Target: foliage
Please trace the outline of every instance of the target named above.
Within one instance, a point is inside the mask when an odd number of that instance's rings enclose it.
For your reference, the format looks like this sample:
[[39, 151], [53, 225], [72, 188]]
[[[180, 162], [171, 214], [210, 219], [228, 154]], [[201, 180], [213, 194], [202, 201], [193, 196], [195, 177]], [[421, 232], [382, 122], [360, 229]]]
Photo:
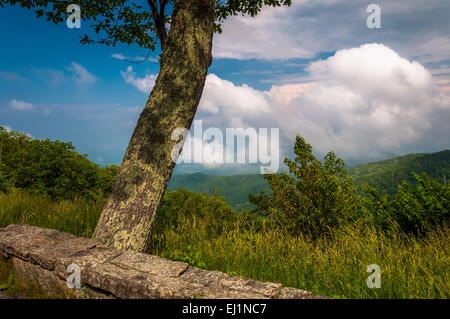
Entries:
[[[381, 194], [395, 195], [400, 184], [404, 179], [415, 186], [416, 182], [413, 176], [412, 171], [420, 174], [425, 172], [432, 178], [442, 184], [445, 184], [444, 177], [450, 177], [450, 150], [427, 154], [411, 154], [404, 156], [379, 162], [370, 163], [348, 168], [348, 174], [352, 179], [355, 187], [361, 195], [367, 196], [367, 190], [363, 190], [363, 185], [367, 184], [374, 188]], [[194, 174], [173, 175], [169, 183], [168, 188], [174, 190], [180, 187], [184, 188], [197, 192], [205, 192], [212, 194], [216, 192], [227, 199], [225, 200], [236, 210], [251, 210], [256, 207], [248, 201], [248, 194], [256, 194], [262, 190], [266, 193], [271, 192], [267, 182], [262, 175], [258, 174], [223, 176], [212, 176], [200, 173], [192, 173]]]
[[362, 185], [366, 183], [373, 187], [380, 193], [385, 194], [394, 195], [397, 191], [398, 187], [404, 179], [415, 186], [416, 180], [412, 173], [415, 172], [419, 174], [426, 173], [435, 180], [443, 184], [447, 184], [447, 178], [450, 178], [450, 149], [430, 154], [411, 154], [382, 161], [356, 166], [349, 169], [349, 175], [351, 175], [355, 186], [362, 191]]
[[205, 230], [211, 238], [221, 234], [230, 230], [230, 225], [234, 226], [236, 222], [240, 222], [242, 228], [248, 228], [251, 226], [257, 227], [264, 223], [263, 219], [255, 214], [245, 212], [239, 213], [234, 210], [230, 205], [226, 203], [224, 198], [215, 193], [211, 195], [204, 193], [196, 193], [183, 189], [179, 189], [175, 191], [167, 191], [163, 199], [154, 228], [155, 233], [160, 233], [164, 229], [178, 229], [192, 223], [196, 223], [197, 220], [204, 221]]
[[[450, 282], [448, 270], [450, 266], [449, 261], [450, 234], [447, 227], [434, 229], [421, 239], [395, 231], [389, 236], [363, 223], [352, 224], [333, 231], [333, 236], [314, 238], [307, 236], [291, 236], [264, 220], [252, 223], [247, 219], [239, 219], [240, 214], [235, 214], [219, 199], [180, 190], [166, 193], [162, 210], [166, 216], [158, 216], [151, 240], [149, 253], [176, 260], [182, 260], [206, 269], [219, 271], [263, 281], [279, 282], [284, 285], [338, 298], [449, 298]], [[15, 223], [23, 223], [60, 230], [87, 237], [91, 235], [101, 211], [103, 203], [91, 203], [81, 200], [56, 202], [45, 196], [30, 194], [22, 190], [14, 190], [8, 194], [0, 194], [0, 227]], [[381, 266], [382, 280], [380, 289], [370, 289], [366, 287], [367, 266], [374, 263]], [[208, 209], [220, 207], [224, 213], [236, 216], [224, 219], [227, 231], [214, 232], [215, 226], [211, 227], [211, 222], [217, 216], [208, 214]], [[2, 277], [0, 268], [0, 284], [8, 282], [9, 270]], [[182, 198], [187, 204], [179, 203]], [[197, 215], [198, 209], [204, 211]], [[199, 198], [203, 204], [198, 204]], [[178, 209], [180, 214], [175, 216]]]
[[5, 290], [12, 286], [14, 277], [13, 278], [13, 274], [11, 271], [8, 276], [8, 279], [6, 283], [2, 284], [0, 284], [0, 291], [3, 290]]
[[274, 219], [281, 228], [292, 234], [306, 233], [318, 236], [328, 232], [333, 228], [338, 228], [348, 223], [355, 215], [360, 200], [345, 169], [343, 160], [336, 157], [334, 153], [330, 152], [325, 156], [323, 165], [312, 153], [312, 147], [301, 137], [297, 135], [294, 151], [296, 156], [294, 160], [285, 159], [285, 164], [289, 167], [290, 174], [283, 172], [278, 175], [273, 174], [263, 176], [267, 179], [272, 194], [250, 195], [250, 201], [256, 205], [258, 211], [267, 213], [270, 218]]
[[239, 14], [245, 15], [249, 15], [253, 17], [257, 15], [262, 9], [263, 5], [268, 6], [276, 7], [285, 6], [289, 6], [292, 4], [292, 0], [230, 0], [224, 1], [220, 0], [216, 0], [216, 21], [218, 22], [216, 25], [216, 31], [220, 33], [222, 31], [220, 23], [224, 21], [228, 16], [235, 16]]
[[398, 229], [399, 226], [395, 219], [395, 215], [392, 214], [390, 210], [390, 200], [389, 196], [385, 194], [383, 195], [379, 193], [376, 189], [372, 187], [365, 183], [362, 187], [365, 196], [363, 198], [363, 204], [361, 208], [360, 220], [364, 221], [368, 225], [375, 227], [376, 229], [384, 231], [386, 233], [390, 233], [391, 230]]
[[0, 127], [0, 145], [2, 145], [0, 175], [0, 191], [7, 191], [13, 187], [26, 189], [36, 193], [49, 195], [55, 199], [73, 199], [77, 197], [81, 197], [91, 200], [103, 198], [109, 195], [118, 170], [117, 166], [112, 165], [102, 168], [88, 160], [86, 155], [82, 155], [76, 152], [75, 148], [72, 144], [58, 141], [32, 139], [23, 133], [9, 132]]
[[398, 191], [393, 199], [386, 195], [380, 195], [374, 188], [367, 185], [363, 187], [367, 194], [364, 200], [363, 212], [362, 216], [370, 217], [370, 224], [375, 225], [384, 230], [388, 231], [394, 227], [398, 227], [405, 233], [423, 234], [432, 230], [438, 227], [448, 225], [450, 221], [450, 185], [445, 186], [429, 177], [426, 173], [418, 174], [412, 173], [416, 181], [415, 186], [405, 180], [398, 187]]
[[[279, 282], [286, 286], [294, 287], [338, 298], [449, 298], [449, 217], [449, 186], [445, 186], [425, 174], [413, 174], [416, 183], [403, 182], [394, 197], [384, 194], [367, 185], [363, 187], [366, 194], [360, 205], [343, 162], [330, 152], [322, 163], [311, 154], [311, 146], [298, 136], [295, 148], [295, 160], [285, 160], [291, 174], [265, 175], [272, 193], [254, 196], [259, 212], [236, 212], [218, 193], [200, 194], [182, 189], [166, 192], [152, 232], [149, 252], [167, 258], [184, 261], [202, 268], [221, 271], [265, 281]], [[117, 172], [117, 166], [98, 167], [82, 155], [77, 154], [71, 143], [34, 140], [22, 133], [8, 132], [0, 127], [0, 136], [2, 172], [11, 185], [9, 193], [0, 193], [0, 227], [15, 223], [22, 223], [61, 230], [78, 236], [91, 237]], [[96, 175], [91, 189], [71, 200], [62, 200], [50, 194], [62, 192], [64, 185], [41, 182], [51, 178], [68, 183], [67, 176], [84, 181]], [[366, 287], [367, 266], [374, 263], [380, 265], [382, 272], [381, 289], [370, 289]], [[31, 181], [26, 190], [17, 188], [17, 181]], [[7, 285], [9, 272], [5, 272], [0, 282]], [[204, 176], [199, 175], [197, 182], [203, 183]], [[61, 175], [48, 175], [55, 169]], [[98, 170], [95, 175], [91, 169], [92, 164]], [[91, 194], [105, 194], [91, 199]], [[242, 177], [236, 177], [235, 183], [240, 183]], [[287, 230], [280, 232], [280, 226]]]
[[[19, 5], [24, 8], [33, 10], [38, 18], [43, 17], [54, 23], [62, 23], [68, 18], [67, 7], [71, 4], [78, 4], [81, 9], [81, 20], [92, 22], [91, 29], [98, 35], [97, 39], [93, 39], [92, 35], [85, 34], [80, 41], [84, 44], [97, 43], [112, 46], [122, 43], [129, 45], [135, 45], [154, 52], [159, 44], [164, 51], [167, 35], [166, 24], [170, 24], [174, 6], [177, 1], [171, 0], [152, 0], [144, 1], [110, 0], [106, 1], [102, 0], [0, 0], [0, 7], [7, 5]], [[254, 16], [261, 10], [263, 5], [277, 7], [275, 6], [291, 5], [291, 0], [216, 0], [215, 11], [216, 31], [221, 32], [221, 24], [229, 15], [246, 14]], [[197, 1], [200, 5], [203, 1]]]
[[[284, 286], [297, 288], [337, 298], [449, 298], [450, 287], [448, 269], [450, 265], [448, 256], [449, 236], [448, 228], [436, 229], [427, 234], [426, 238], [420, 239], [395, 231], [390, 236], [360, 223], [349, 225], [333, 231], [333, 236], [314, 238], [307, 236], [293, 236], [272, 227], [266, 227], [257, 230], [253, 228], [241, 230], [238, 223], [233, 230], [211, 238], [203, 225], [209, 220], [198, 220], [177, 229], [166, 228], [161, 232], [153, 233], [150, 253], [166, 258], [186, 261], [203, 268], [231, 273], [257, 280], [282, 283]], [[379, 264], [382, 272], [381, 289], [369, 289], [366, 285], [366, 280], [369, 274], [365, 271], [370, 264]]]
[[184, 188], [196, 192], [205, 192], [211, 195], [217, 193], [225, 198], [225, 201], [230, 204], [233, 208], [239, 211], [247, 210], [251, 210], [255, 208], [248, 200], [248, 194], [253, 193], [259, 193], [262, 189], [266, 192], [271, 192], [266, 181], [261, 174], [222, 176], [212, 176], [200, 173], [193, 173], [195, 174], [177, 175], [173, 175], [169, 182], [168, 189], [173, 190], [180, 188]]
[[10, 193], [6, 194], [0, 193], [0, 227], [4, 227], [10, 224], [26, 224], [59, 230], [71, 233], [77, 236], [90, 237], [94, 230], [102, 209], [105, 203], [104, 201], [93, 202], [82, 198], [78, 198], [73, 200], [60, 200], [56, 201], [47, 195], [31, 193], [25, 190], [13, 189]]

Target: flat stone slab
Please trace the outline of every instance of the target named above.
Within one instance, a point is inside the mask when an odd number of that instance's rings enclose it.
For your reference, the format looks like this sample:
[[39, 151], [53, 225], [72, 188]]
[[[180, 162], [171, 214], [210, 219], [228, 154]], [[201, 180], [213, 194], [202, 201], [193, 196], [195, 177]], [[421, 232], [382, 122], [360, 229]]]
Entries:
[[189, 266], [187, 263], [167, 260], [156, 256], [140, 253], [131, 252], [127, 251], [110, 261], [112, 263], [129, 269], [133, 269], [153, 275], [156, 275], [170, 277], [178, 277], [187, 270]]
[[78, 238], [71, 234], [60, 232], [56, 230], [48, 229], [25, 225], [10, 225], [0, 231], [0, 249], [3, 253], [12, 255], [20, 258], [24, 260], [29, 260], [49, 270], [53, 270], [55, 261], [59, 258], [65, 257], [81, 251], [85, 251], [97, 245], [95, 241], [85, 238]]
[[[183, 262], [173, 261], [156, 256], [104, 247], [92, 239], [80, 238], [54, 230], [25, 225], [10, 225], [5, 228], [0, 228], [0, 255], [13, 260], [12, 264], [17, 277], [24, 281], [34, 281], [45, 293], [58, 294], [63, 298], [68, 295], [83, 298], [122, 298], [126, 299], [169, 298], [243, 298], [250, 299], [273, 298], [301, 298], [324, 298], [303, 290], [283, 287], [279, 283], [262, 282], [238, 276], [230, 276], [222, 272], [202, 270]], [[81, 288], [68, 289], [66, 279], [70, 275], [67, 271], [69, 265], [79, 266]]]

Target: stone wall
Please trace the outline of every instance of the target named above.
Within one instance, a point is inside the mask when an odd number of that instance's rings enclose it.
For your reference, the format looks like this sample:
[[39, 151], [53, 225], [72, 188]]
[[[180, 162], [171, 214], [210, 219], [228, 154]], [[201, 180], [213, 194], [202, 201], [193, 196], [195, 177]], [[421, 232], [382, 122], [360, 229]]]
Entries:
[[[298, 289], [282, 287], [279, 283], [261, 282], [236, 276], [229, 276], [221, 272], [203, 270], [178, 261], [171, 261], [155, 256], [103, 247], [93, 240], [85, 238], [79, 238], [67, 233], [25, 225], [11, 225], [5, 228], [0, 228], [0, 267], [9, 269], [14, 275], [14, 283], [26, 289], [37, 291], [39, 296], [58, 298], [223, 298], [319, 298], [311, 293]], [[68, 288], [67, 279], [72, 273], [67, 273], [68, 265], [76, 265], [80, 271], [80, 288]]]

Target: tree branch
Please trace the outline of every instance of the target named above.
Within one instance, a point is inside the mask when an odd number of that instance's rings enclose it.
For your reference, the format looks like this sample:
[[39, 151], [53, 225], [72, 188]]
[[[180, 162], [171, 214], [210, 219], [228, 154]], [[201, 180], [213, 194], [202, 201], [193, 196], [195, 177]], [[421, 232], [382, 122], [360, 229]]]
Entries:
[[157, 35], [160, 41], [162, 51], [164, 51], [166, 46], [167, 36], [165, 25], [165, 18], [164, 11], [166, 3], [166, 0], [158, 0], [160, 9], [159, 12], [157, 7], [156, 0], [147, 0], [148, 3], [152, 11], [152, 13], [154, 21], [156, 27]]

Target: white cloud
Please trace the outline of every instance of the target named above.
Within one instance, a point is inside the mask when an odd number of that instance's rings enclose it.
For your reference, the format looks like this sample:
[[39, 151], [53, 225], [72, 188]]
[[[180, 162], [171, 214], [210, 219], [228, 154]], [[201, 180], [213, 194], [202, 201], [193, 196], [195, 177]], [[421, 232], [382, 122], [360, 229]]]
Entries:
[[[327, 59], [314, 62], [307, 67], [308, 74], [296, 83], [272, 87], [269, 91], [260, 91], [246, 85], [237, 86], [212, 74], [208, 75], [196, 118], [204, 121], [204, 127], [233, 128], [280, 128], [280, 134], [291, 141], [290, 145], [282, 141], [280, 147], [291, 147], [296, 134], [300, 134], [317, 150], [324, 153], [334, 149], [340, 156], [351, 158], [377, 158], [387, 153], [405, 154], [410, 152], [439, 150], [450, 147], [448, 143], [450, 114], [450, 91], [446, 89], [449, 83], [442, 79], [437, 82], [428, 70], [416, 61], [409, 61], [384, 44], [371, 43], [349, 49], [340, 50]], [[125, 81], [147, 93], [153, 88], [155, 75], [148, 75], [138, 79], [130, 66], [126, 72], [122, 72]], [[306, 77], [315, 81], [303, 83]], [[210, 157], [216, 156], [212, 152]]]
[[4, 128], [7, 133], [8, 131], [8, 133], [12, 131], [12, 128], [10, 126], [4, 125], [0, 125], [0, 126]]
[[123, 60], [127, 60], [128, 58], [123, 55], [119, 53], [115, 53], [117, 54], [112, 54], [111, 57], [116, 59]]
[[[272, 132], [268, 135], [257, 130], [234, 129], [230, 130], [229, 128], [222, 130], [218, 128], [210, 127], [204, 129], [200, 123], [201, 131], [196, 131], [199, 129], [198, 124], [194, 122], [194, 131], [187, 135], [186, 141], [177, 163], [199, 163], [208, 168], [214, 168], [226, 163], [229, 164], [254, 164], [258, 163], [263, 164], [270, 164], [272, 170], [277, 171], [279, 167], [279, 141], [277, 138], [273, 139]], [[258, 147], [262, 145], [266, 145], [266, 152]], [[260, 168], [270, 168], [265, 165]]]
[[116, 54], [111, 54], [111, 56], [112, 58], [124, 61], [135, 62], [141, 62], [146, 61], [154, 63], [158, 63], [159, 62], [158, 58], [154, 57], [146, 56], [140, 56], [132, 57], [124, 56], [123, 54], [119, 53], [114, 53]]
[[121, 71], [121, 74], [125, 81], [125, 82], [130, 84], [134, 86], [140, 90], [142, 92], [146, 93], [150, 93], [150, 92], [155, 84], [155, 83], [157, 76], [156, 74], [148, 74], [143, 78], [138, 78], [133, 70], [133, 69], [130, 65], [125, 72]]
[[84, 67], [76, 62], [72, 62], [70, 66], [66, 69], [74, 73], [73, 74], [74, 80], [80, 84], [90, 84], [95, 82], [98, 80], [96, 76], [91, 73]]
[[[277, 106], [280, 125], [289, 137], [301, 133], [318, 151], [325, 152], [333, 149], [348, 157], [376, 157], [385, 152], [404, 153], [414, 149], [425, 149], [432, 145], [437, 149], [448, 147], [449, 128], [435, 120], [438, 113], [441, 121], [450, 120], [450, 97], [437, 87], [429, 71], [417, 62], [411, 62], [399, 56], [395, 51], [381, 44], [368, 44], [357, 48], [342, 50], [326, 60], [312, 63], [308, 69], [313, 77], [322, 78], [314, 84], [299, 84], [301, 93], [285, 103]], [[283, 91], [275, 87], [269, 92], [275, 101]]]
[[446, 0], [429, 0], [425, 6], [422, 0], [395, 1], [387, 0], [380, 0], [376, 2], [381, 8], [381, 29], [367, 29], [366, 21], [369, 14], [365, 11], [371, 1], [360, 1], [356, 2], [345, 0], [293, 0], [292, 7], [265, 7], [256, 17], [244, 16], [232, 16], [223, 23], [223, 34], [215, 36], [213, 54], [214, 58], [263, 59], [312, 58], [319, 52], [330, 52], [371, 42], [383, 42], [407, 58], [417, 57], [421, 63], [450, 60], [450, 39], [448, 31], [450, 27], [450, 2]]
[[[335, 55], [325, 60], [317, 61], [309, 65], [307, 77], [317, 79], [313, 82], [303, 83], [304, 78], [299, 79], [299, 83], [271, 87], [269, 91], [259, 91], [245, 85], [238, 87], [213, 75], [209, 75], [199, 110], [204, 111], [196, 117], [205, 120], [205, 124], [222, 127], [279, 127], [282, 135], [292, 142], [297, 134], [302, 135], [316, 150], [324, 153], [333, 150], [347, 158], [378, 158], [387, 153], [403, 154], [420, 151], [433, 151], [449, 148], [448, 139], [450, 128], [447, 124], [450, 120], [450, 91], [445, 90], [446, 81], [436, 82], [429, 71], [417, 62], [407, 60], [385, 45], [375, 43], [338, 51]], [[287, 144], [282, 142], [286, 151]]]
[[30, 103], [28, 103], [14, 99], [9, 103], [9, 104], [12, 109], [19, 111], [33, 111], [34, 109], [33, 105]]
[[263, 93], [252, 88], [245, 84], [241, 86], [235, 86], [232, 82], [221, 79], [214, 74], [209, 74], [207, 77], [201, 101], [199, 105], [199, 109], [212, 113], [218, 113], [220, 109], [225, 109], [229, 112], [236, 113], [234, 112], [240, 113], [257, 112], [266, 113], [270, 110], [266, 96]]

